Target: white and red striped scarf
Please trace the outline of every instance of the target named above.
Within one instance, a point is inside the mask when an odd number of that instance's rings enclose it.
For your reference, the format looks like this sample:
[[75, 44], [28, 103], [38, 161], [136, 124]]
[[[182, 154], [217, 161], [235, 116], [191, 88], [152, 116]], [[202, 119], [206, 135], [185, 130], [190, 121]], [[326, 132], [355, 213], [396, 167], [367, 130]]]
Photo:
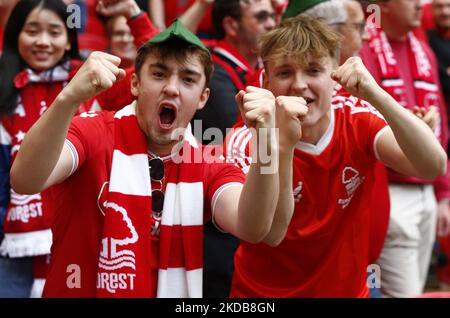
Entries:
[[[115, 142], [107, 198], [104, 205], [105, 219], [102, 237], [102, 242], [97, 271], [97, 277], [118, 277], [120, 285], [120, 278], [130, 278], [134, 281], [123, 289], [118, 288], [114, 290], [97, 283], [97, 297], [151, 297], [151, 273], [150, 269], [151, 255], [151, 182], [149, 172], [146, 137], [139, 127], [136, 116], [136, 102], [115, 113]], [[181, 162], [175, 174], [165, 175], [167, 183], [160, 230], [159, 265], [157, 291], [157, 297], [202, 297], [203, 235], [203, 173], [201, 164]], [[200, 150], [198, 144], [190, 133], [190, 129], [186, 129], [183, 151]]]
[[[38, 73], [28, 68], [19, 73], [15, 78], [14, 84], [20, 91], [17, 101], [17, 106], [13, 115], [2, 118], [0, 125], [1, 143], [11, 146], [11, 157], [14, 158], [26, 133], [48, 108], [58, 94], [67, 83], [73, 75], [79, 63], [71, 61], [52, 69]], [[33, 256], [50, 254], [50, 250], [52, 242], [52, 234], [50, 228], [53, 217], [53, 212], [51, 206], [51, 199], [48, 191], [32, 195], [19, 195], [10, 188], [10, 200], [4, 222], [4, 228], [5, 236], [0, 246], [0, 254], [4, 256], [15, 257]]]
[[[416, 105], [407, 105], [406, 92], [403, 79], [401, 78], [397, 62], [385, 32], [377, 28], [369, 28], [370, 35], [369, 46], [375, 54], [382, 78], [380, 86], [398, 101], [403, 107], [411, 107]], [[412, 71], [416, 101], [419, 106], [427, 108], [433, 106], [440, 107], [439, 88], [433, 80], [432, 66], [421, 44], [412, 32], [408, 32], [408, 40], [410, 48], [410, 67]]]

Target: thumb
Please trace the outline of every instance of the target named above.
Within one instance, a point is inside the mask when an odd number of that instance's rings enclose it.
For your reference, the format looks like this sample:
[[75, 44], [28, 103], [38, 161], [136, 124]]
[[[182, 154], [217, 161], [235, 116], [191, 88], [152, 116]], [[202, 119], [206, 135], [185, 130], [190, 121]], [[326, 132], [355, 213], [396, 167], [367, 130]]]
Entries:
[[118, 80], [116, 81], [120, 81], [122, 80], [126, 77], [126, 73], [124, 69], [120, 68], [119, 69], [119, 73], [116, 78]]
[[338, 75], [336, 70], [335, 70], [331, 72], [330, 77], [335, 81], [339, 82], [339, 80]]
[[243, 111], [243, 107], [245, 91], [241, 90], [236, 94], [235, 99], [235, 100], [242, 114]]

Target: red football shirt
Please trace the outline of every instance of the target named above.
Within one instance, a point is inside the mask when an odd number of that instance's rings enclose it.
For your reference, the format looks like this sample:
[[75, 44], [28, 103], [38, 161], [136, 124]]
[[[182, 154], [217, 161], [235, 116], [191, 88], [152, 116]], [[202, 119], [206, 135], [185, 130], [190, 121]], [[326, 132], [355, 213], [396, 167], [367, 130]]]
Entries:
[[[283, 191], [293, 191], [295, 199], [295, 210], [285, 238], [279, 246], [271, 247], [263, 243], [254, 245], [242, 242], [235, 255], [235, 269], [232, 286], [231, 297], [368, 297], [368, 290], [366, 284], [369, 243], [369, 205], [372, 199], [368, 193], [372, 191], [376, 157], [374, 145], [382, 129], [388, 124], [372, 106], [361, 107], [356, 99], [338, 96], [333, 99], [332, 115], [329, 128], [316, 145], [299, 142], [294, 153], [293, 189], [279, 189]], [[251, 160], [249, 156], [249, 134], [243, 129], [238, 129], [227, 140], [227, 157], [246, 171]]]
[[[57, 211], [52, 229], [53, 234], [52, 258], [44, 292], [44, 297], [95, 297], [96, 281], [96, 269], [98, 264], [104, 219], [103, 215], [98, 207], [98, 202], [102, 200], [102, 185], [109, 180], [111, 167], [114, 142], [114, 112], [101, 112], [84, 114], [73, 119], [67, 138], [66, 143], [71, 149], [73, 161], [73, 174], [60, 185], [55, 186]], [[239, 169], [230, 164], [220, 163], [204, 164], [203, 189], [204, 207], [204, 220], [208, 221], [211, 217], [211, 209], [220, 192], [227, 184], [244, 182], [245, 177]], [[165, 162], [165, 176], [175, 173], [178, 166], [168, 158]], [[156, 272], [158, 267], [158, 240], [153, 240], [155, 245], [151, 270]], [[156, 293], [156, 281], [152, 282], [154, 296]], [[76, 278], [80, 280], [80, 284], [76, 284]], [[74, 277], [78, 272], [80, 277]]]

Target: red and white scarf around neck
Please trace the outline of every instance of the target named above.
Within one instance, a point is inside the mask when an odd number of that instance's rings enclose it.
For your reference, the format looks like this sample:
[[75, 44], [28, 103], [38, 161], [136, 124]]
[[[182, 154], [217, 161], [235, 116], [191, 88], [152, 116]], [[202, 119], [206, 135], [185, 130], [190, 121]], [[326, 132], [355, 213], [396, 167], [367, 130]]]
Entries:
[[[2, 119], [0, 127], [1, 142], [11, 146], [11, 156], [14, 158], [26, 133], [48, 108], [55, 98], [72, 76], [80, 63], [76, 61], [68, 61], [63, 65], [59, 65], [50, 70], [37, 73], [28, 68], [17, 74], [14, 81], [14, 86], [20, 90], [15, 111], [12, 115]], [[52, 234], [50, 228], [53, 217], [53, 210], [48, 206], [52, 203], [48, 193], [39, 193], [32, 195], [19, 195], [10, 188], [10, 200], [4, 222], [4, 228], [5, 236], [0, 246], [0, 255], [14, 257], [36, 256], [49, 254], [52, 242]]]
[[[382, 78], [380, 85], [385, 90], [399, 102], [402, 106], [411, 108], [416, 105], [407, 105], [406, 93], [403, 79], [401, 78], [397, 62], [385, 32], [377, 28], [371, 28], [369, 31], [370, 35], [369, 46], [375, 54]], [[420, 42], [412, 32], [408, 32], [408, 38], [410, 67], [412, 72], [414, 89], [417, 105], [426, 108], [433, 106], [440, 107], [439, 89], [434, 80], [432, 70], [432, 66]]]
[[[152, 280], [150, 268], [151, 256], [151, 188], [146, 139], [137, 122], [135, 109], [136, 102], [115, 113], [115, 140], [110, 177], [104, 210], [105, 218], [97, 274], [97, 297], [150, 297]], [[166, 182], [165, 199], [160, 230], [159, 263], [157, 293], [157, 297], [202, 297], [203, 235], [203, 165], [186, 162], [181, 162], [177, 167], [176, 172], [170, 175], [165, 174]], [[182, 151], [196, 152], [201, 149], [187, 128]], [[117, 289], [111, 289], [111, 284], [104, 284], [100, 282], [118, 278]], [[120, 289], [120, 282], [125, 279], [133, 284], [124, 284]]]

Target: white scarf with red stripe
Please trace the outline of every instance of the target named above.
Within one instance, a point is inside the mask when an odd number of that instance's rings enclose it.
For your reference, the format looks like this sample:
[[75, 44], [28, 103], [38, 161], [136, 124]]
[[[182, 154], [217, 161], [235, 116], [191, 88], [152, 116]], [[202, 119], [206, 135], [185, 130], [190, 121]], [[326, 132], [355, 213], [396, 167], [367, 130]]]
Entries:
[[[381, 83], [381, 87], [397, 100], [403, 107], [412, 107], [416, 105], [407, 105], [406, 92], [403, 79], [401, 78], [397, 62], [385, 32], [377, 28], [372, 28], [369, 30], [370, 34], [369, 46], [375, 54], [382, 78]], [[434, 80], [432, 72], [432, 66], [421, 44], [412, 32], [408, 32], [408, 37], [410, 57], [410, 66], [413, 76], [415, 96], [418, 106], [427, 108], [432, 106], [440, 107], [439, 89]]]
[[[120, 286], [121, 279], [132, 278], [133, 283], [114, 290], [97, 284], [97, 297], [149, 297], [152, 281], [150, 268], [151, 254], [151, 182], [149, 172], [146, 137], [139, 127], [136, 116], [136, 102], [115, 113], [115, 141], [110, 178], [108, 188], [107, 201], [104, 205], [105, 217], [102, 240], [97, 272], [97, 277], [118, 277], [117, 285]], [[159, 263], [157, 297], [202, 297], [203, 233], [203, 198], [202, 165], [182, 162], [172, 175], [164, 174], [167, 182], [160, 231]], [[182, 151], [201, 149], [187, 128]]]

